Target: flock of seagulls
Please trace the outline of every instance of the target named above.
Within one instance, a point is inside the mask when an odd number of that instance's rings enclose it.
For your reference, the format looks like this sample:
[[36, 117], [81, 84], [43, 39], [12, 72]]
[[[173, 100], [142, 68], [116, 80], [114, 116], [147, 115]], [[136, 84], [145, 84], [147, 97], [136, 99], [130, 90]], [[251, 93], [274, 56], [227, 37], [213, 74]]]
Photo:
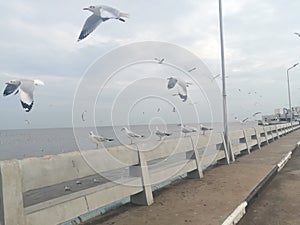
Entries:
[[[104, 137], [99, 135], [95, 135], [92, 131], [90, 131], [89, 136], [91, 141], [96, 144], [96, 148], [98, 149], [99, 148], [99, 144], [107, 142], [115, 141], [114, 140], [113, 138]], [[126, 127], [122, 127], [121, 131], [125, 131], [126, 135], [130, 140], [130, 144], [133, 144], [133, 140], [136, 139], [140, 139], [145, 137], [144, 135], [136, 133], [130, 130]], [[180, 124], [177, 126], [180, 126], [181, 130], [185, 137], [189, 134], [198, 132], [198, 129], [194, 127]], [[159, 141], [161, 141], [164, 137], [168, 137], [172, 135], [172, 133], [167, 131], [162, 131], [157, 128], [159, 127], [156, 127], [155, 135], [159, 137]], [[200, 129], [203, 133], [201, 134], [205, 135], [205, 132], [214, 130], [213, 129], [213, 128], [205, 126], [201, 124], [200, 125]]]
[[[95, 30], [100, 24], [109, 20], [117, 20], [121, 22], [126, 22], [125, 18], [129, 18], [129, 14], [112, 7], [104, 5], [99, 5], [93, 6], [93, 5], [82, 9], [93, 13], [87, 18], [79, 35], [78, 40], [79, 41], [83, 40]], [[44, 85], [44, 82], [40, 80], [18, 79], [7, 82], [2, 96], [16, 95], [19, 94], [21, 105], [26, 112], [30, 112], [34, 104], [33, 93], [36, 85]], [[182, 102], [186, 102], [188, 97], [187, 87], [193, 84], [182, 80], [180, 78], [172, 76], [168, 78], [167, 87], [169, 89], [177, 89], [177, 93], [173, 94], [173, 96], [179, 96]], [[98, 149], [100, 143], [113, 141], [114, 139], [96, 135], [91, 131], [89, 135], [90, 140], [95, 143]], [[143, 138], [144, 136], [131, 131], [124, 126], [121, 130], [126, 132], [127, 137], [129, 138], [132, 144], [134, 139]], [[197, 132], [196, 128], [184, 125], [181, 125], [181, 131], [185, 136], [188, 134]], [[160, 139], [173, 134], [165, 131], [160, 131], [156, 126], [156, 131], [155, 133]], [[200, 124], [200, 129], [203, 133], [204, 136], [207, 131], [213, 130], [213, 128], [204, 126], [205, 125]], [[166, 58], [153, 58], [159, 64], [163, 64]], [[87, 112], [86, 110], [82, 112], [81, 117], [82, 121], [86, 121], [85, 115]], [[247, 118], [240, 120], [236, 117], [234, 118], [241, 123], [245, 123], [250, 118]], [[194, 67], [187, 70], [190, 73], [198, 68]], [[212, 80], [220, 77], [220, 73], [212, 78]], [[262, 112], [257, 112], [252, 115], [254, 117]], [[295, 32], [294, 34], [300, 37], [300, 33]], [[30, 123], [27, 119], [25, 123], [30, 124]], [[173, 113], [177, 110], [173, 107]], [[241, 88], [237, 90], [241, 92]], [[156, 111], [159, 112], [160, 108]]]

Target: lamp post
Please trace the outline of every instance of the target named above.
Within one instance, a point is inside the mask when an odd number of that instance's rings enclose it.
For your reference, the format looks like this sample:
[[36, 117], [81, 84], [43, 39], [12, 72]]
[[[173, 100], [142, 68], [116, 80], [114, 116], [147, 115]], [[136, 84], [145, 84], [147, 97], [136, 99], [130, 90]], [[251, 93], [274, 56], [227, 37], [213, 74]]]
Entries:
[[229, 153], [229, 159], [230, 157], [232, 161], [235, 158], [231, 156], [233, 155], [229, 146], [228, 129], [227, 113], [226, 88], [225, 77], [226, 79], [225, 71], [225, 67], [224, 50], [223, 31], [222, 12], [222, 2], [223, 1], [219, 0], [219, 20], [220, 38], [221, 58], [221, 68], [222, 82], [222, 86], [223, 106], [223, 116], [224, 132], [225, 146], [226, 144], [228, 155]]
[[290, 122], [292, 126], [292, 120], [293, 116], [292, 113], [291, 98], [290, 89], [289, 74], [289, 70], [297, 66], [299, 63], [297, 63], [295, 64], [289, 68], [287, 70], [287, 75], [288, 91], [289, 104], [290, 116]]

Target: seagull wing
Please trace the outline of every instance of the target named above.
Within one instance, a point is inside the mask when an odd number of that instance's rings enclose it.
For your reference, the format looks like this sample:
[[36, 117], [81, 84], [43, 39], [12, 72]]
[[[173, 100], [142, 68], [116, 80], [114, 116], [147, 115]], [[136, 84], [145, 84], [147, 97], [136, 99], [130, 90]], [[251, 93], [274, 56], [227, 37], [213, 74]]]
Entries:
[[174, 88], [177, 82], [177, 79], [173, 77], [169, 77], [171, 78], [167, 78], [169, 79], [168, 83], [167, 88], [170, 89]]
[[29, 112], [31, 109], [33, 105], [33, 96], [34, 86], [33, 81], [29, 80], [25, 80], [27, 81], [22, 81], [22, 82], [19, 89], [20, 93], [20, 99], [23, 109], [27, 112]]
[[21, 83], [19, 80], [17, 83], [16, 81], [16, 84], [5, 83], [7, 84], [7, 85], [3, 93], [3, 96], [7, 96], [15, 92], [19, 87]]
[[184, 103], [187, 99], [187, 91], [186, 82], [184, 82], [180, 80], [178, 80], [177, 83], [178, 92], [179, 96], [183, 101]]
[[103, 18], [94, 14], [93, 14], [89, 17], [88, 17], [85, 23], [79, 36], [78, 41], [82, 40], [95, 30], [98, 25], [103, 22], [109, 19], [110, 18]]
[[87, 111], [86, 110], [82, 112], [84, 113], [81, 114], [82, 121], [84, 122], [85, 121], [85, 117], [84, 116]]
[[[108, 6], [104, 5], [101, 5], [100, 8], [101, 12], [105, 11], [111, 14], [111, 16], [112, 14], [114, 18], [119, 19], [121, 18], [119, 17], [122, 17], [129, 18], [129, 14], [120, 12], [118, 9]], [[124, 22], [126, 21], [124, 20], [120, 20]]]
[[242, 120], [243, 123], [247, 121], [249, 118], [248, 117]]

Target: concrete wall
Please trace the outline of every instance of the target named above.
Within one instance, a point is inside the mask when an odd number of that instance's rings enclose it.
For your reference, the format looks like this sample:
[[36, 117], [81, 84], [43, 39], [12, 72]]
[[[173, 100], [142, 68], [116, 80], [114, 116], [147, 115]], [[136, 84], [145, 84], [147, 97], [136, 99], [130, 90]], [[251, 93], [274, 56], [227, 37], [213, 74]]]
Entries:
[[[128, 146], [119, 146], [106, 149], [80, 152], [73, 152], [44, 157], [5, 161], [0, 162], [0, 179], [1, 189], [0, 202], [3, 206], [2, 214], [4, 223], [0, 220], [0, 225], [23, 225], [58, 224], [112, 203], [129, 196], [133, 203], [147, 205], [152, 204], [153, 198], [151, 186], [155, 184], [159, 184], [180, 175], [186, 174], [190, 177], [202, 178], [202, 164], [212, 164], [219, 160], [224, 160], [230, 163], [223, 135], [219, 133], [214, 133], [210, 135], [198, 135], [176, 139], [171, 139], [160, 142], [146, 142]], [[111, 182], [74, 192], [70, 192], [62, 196], [29, 206], [24, 208], [23, 194], [29, 191], [50, 186], [120, 168], [129, 168], [130, 177], [123, 177]], [[241, 130], [230, 133], [230, 146], [234, 154], [248, 153], [264, 144], [268, 144], [293, 130], [298, 129], [299, 125], [292, 127], [288, 124], [282, 124]], [[162, 164], [158, 167], [153, 168], [149, 165], [150, 161], [164, 158], [184, 152], [187, 158]], [[212, 154], [204, 154], [202, 149], [212, 145], [217, 150]]]

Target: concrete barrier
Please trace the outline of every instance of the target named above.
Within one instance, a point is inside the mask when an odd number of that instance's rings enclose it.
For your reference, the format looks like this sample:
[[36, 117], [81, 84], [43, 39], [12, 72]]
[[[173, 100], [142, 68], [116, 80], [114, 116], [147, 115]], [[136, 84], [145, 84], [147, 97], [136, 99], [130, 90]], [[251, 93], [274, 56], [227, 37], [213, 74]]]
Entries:
[[[209, 135], [200, 135], [164, 140], [160, 142], [144, 142], [128, 146], [118, 146], [105, 149], [66, 153], [55, 155], [18, 160], [0, 161], [0, 180], [1, 188], [0, 203], [4, 209], [0, 212], [3, 216], [0, 225], [13, 225], [18, 224], [23, 225], [58, 224], [79, 217], [84, 214], [86, 215], [95, 210], [128, 197], [132, 203], [142, 205], [150, 205], [154, 201], [152, 192], [153, 187], [183, 175], [193, 178], [202, 178], [204, 165], [208, 166], [216, 163], [221, 160], [230, 163], [223, 135], [219, 133], [213, 133]], [[235, 156], [245, 153], [249, 154], [254, 150], [260, 148], [261, 144], [266, 144], [293, 130], [298, 129], [299, 125], [282, 124], [274, 126], [259, 127], [236, 131], [229, 134], [230, 147]], [[114, 171], [128, 171], [127, 176], [120, 176], [113, 180], [106, 179], [100, 184], [92, 183], [91, 178]], [[59, 190], [53, 196], [47, 199], [41, 195], [50, 190]], [[75, 191], [63, 191], [64, 185], [70, 185]], [[74, 183], [82, 179], [82, 188]], [[213, 152], [203, 150], [214, 148]], [[183, 153], [185, 157], [175, 158]]]

